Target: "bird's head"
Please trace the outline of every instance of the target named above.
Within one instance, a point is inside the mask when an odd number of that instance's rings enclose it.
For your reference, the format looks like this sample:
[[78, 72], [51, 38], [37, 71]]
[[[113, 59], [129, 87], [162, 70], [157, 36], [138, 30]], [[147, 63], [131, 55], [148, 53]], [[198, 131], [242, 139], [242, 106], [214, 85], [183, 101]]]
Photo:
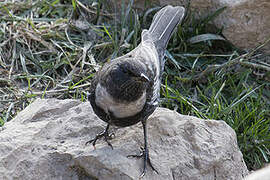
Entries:
[[149, 73], [146, 68], [144, 64], [143, 64], [138, 61], [134, 61], [134, 59], [126, 59], [128, 60], [117, 62], [119, 63], [114, 64], [107, 74], [109, 75], [106, 78], [106, 84], [105, 84], [108, 91], [111, 95], [113, 97], [116, 99], [128, 101], [133, 101], [139, 99], [146, 90], [149, 85], [150, 82]]
[[117, 76], [120, 74], [121, 74], [120, 76], [124, 79], [128, 81], [135, 81], [133, 82], [144, 84], [149, 82], [150, 81], [148, 77], [147, 76], [146, 67], [145, 69], [144, 65], [138, 62], [130, 61], [129, 63], [128, 61], [121, 64], [119, 64], [119, 66], [115, 73], [116, 77]]

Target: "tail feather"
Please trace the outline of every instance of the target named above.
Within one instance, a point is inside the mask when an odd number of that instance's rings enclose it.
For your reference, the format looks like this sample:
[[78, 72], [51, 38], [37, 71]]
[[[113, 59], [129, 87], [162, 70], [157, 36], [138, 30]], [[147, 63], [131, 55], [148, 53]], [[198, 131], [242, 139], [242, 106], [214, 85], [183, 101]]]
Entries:
[[164, 53], [164, 49], [165, 50], [173, 32], [173, 31], [176, 27], [181, 21], [183, 19], [185, 10], [183, 7], [177, 6], [175, 7], [168, 5], [156, 13], [154, 17], [151, 25], [149, 29], [149, 30], [144, 31], [142, 35], [142, 41], [152, 40], [154, 43], [161, 53]]

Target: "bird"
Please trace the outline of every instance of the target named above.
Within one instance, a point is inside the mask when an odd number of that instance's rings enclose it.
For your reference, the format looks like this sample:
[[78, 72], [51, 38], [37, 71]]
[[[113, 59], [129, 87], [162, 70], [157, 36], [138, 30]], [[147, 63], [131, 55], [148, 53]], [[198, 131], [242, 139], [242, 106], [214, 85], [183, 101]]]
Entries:
[[109, 142], [111, 135], [109, 132], [109, 128], [111, 125], [119, 127], [127, 127], [141, 122], [143, 127], [144, 141], [144, 146], [141, 150], [140, 155], [132, 155], [128, 157], [142, 157], [144, 160], [144, 165], [142, 173], [140, 177], [144, 176], [146, 172], [146, 168], [147, 164], [157, 173], [150, 160], [147, 139], [147, 119], [155, 110], [158, 107], [160, 96], [161, 77], [164, 67], [164, 61], [165, 51], [169, 41], [175, 29], [181, 22], [184, 17], [185, 12], [185, 8], [181, 6], [175, 6], [167, 5], [159, 10], [154, 16], [149, 29], [143, 29], [141, 36], [141, 42], [135, 49], [124, 55], [111, 60], [105, 63], [99, 71], [97, 71], [91, 82], [88, 98], [94, 112], [99, 118], [107, 123], [107, 125], [104, 131], [96, 135], [96, 137], [85, 143], [87, 144], [92, 143], [95, 149], [96, 141], [102, 137], [113, 150], [113, 145]]

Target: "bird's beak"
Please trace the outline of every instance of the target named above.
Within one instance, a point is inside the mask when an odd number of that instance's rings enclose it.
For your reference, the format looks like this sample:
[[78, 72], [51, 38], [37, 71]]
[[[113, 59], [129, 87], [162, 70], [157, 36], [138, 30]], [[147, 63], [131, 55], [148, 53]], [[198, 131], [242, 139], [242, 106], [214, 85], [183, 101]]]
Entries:
[[143, 82], [149, 82], [150, 80], [149, 79], [145, 74], [141, 73], [140, 76], [140, 80]]

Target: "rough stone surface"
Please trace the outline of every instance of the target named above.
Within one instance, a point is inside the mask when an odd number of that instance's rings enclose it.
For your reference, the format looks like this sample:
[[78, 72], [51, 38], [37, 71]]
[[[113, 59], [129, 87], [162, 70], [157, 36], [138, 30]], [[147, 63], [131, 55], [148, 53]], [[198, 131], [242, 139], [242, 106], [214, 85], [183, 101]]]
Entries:
[[[85, 146], [85, 142], [104, 129], [105, 123], [97, 118], [94, 114], [88, 101], [84, 103], [74, 100], [62, 100], [50, 99], [44, 100], [38, 99], [31, 104], [24, 110], [18, 114], [16, 118], [6, 124], [0, 131], [0, 179], [39, 180], [47, 179], [54, 180], [100, 179], [105, 180], [138, 179], [142, 169], [142, 159], [130, 159], [125, 156], [138, 153], [139, 146], [143, 145], [143, 136], [142, 129], [140, 124], [130, 127], [118, 129], [115, 133], [115, 138], [110, 141], [114, 147], [113, 151], [104, 141], [99, 141], [95, 149], [91, 146]], [[144, 179], [167, 180], [176, 179], [191, 180], [208, 179], [206, 180], [242, 179], [248, 172], [241, 153], [238, 148], [235, 133], [224, 121], [204, 120], [189, 116], [185, 116], [163, 108], [158, 108], [148, 121], [150, 154], [154, 167], [159, 171], [158, 175], [149, 168]]]
[[[249, 50], [254, 48], [265, 42], [266, 40], [270, 38], [270, 0], [219, 0], [219, 3], [215, 5], [219, 7], [225, 6], [229, 7], [222, 14], [215, 19], [216, 25], [220, 27], [224, 27], [223, 33], [225, 37], [238, 47]], [[264, 48], [265, 51], [269, 53], [270, 51], [270, 42]]]
[[[240, 48], [248, 50], [252, 49], [256, 47], [266, 41], [270, 36], [270, 0], [190, 0], [190, 6], [193, 12], [196, 12], [196, 15], [201, 18], [206, 16], [220, 8], [227, 7], [227, 8], [224, 12], [214, 19], [214, 24], [218, 27], [224, 27], [223, 32], [224, 36], [235, 45]], [[187, 0], [155, 0], [162, 6], [170, 4], [173, 5], [178, 5], [182, 6], [187, 4]], [[145, 4], [144, 0], [136, 0], [134, 6], [137, 7], [141, 7]], [[268, 53], [270, 53], [270, 43], [263, 48], [263, 50]]]

